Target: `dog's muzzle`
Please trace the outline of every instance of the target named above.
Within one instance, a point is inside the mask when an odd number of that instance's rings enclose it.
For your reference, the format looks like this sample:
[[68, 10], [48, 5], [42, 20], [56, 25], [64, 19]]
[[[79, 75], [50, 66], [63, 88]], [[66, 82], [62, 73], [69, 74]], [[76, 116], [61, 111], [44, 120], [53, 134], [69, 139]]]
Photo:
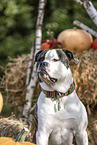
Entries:
[[56, 83], [57, 81], [57, 79], [55, 78], [50, 77], [50, 76], [47, 72], [47, 70], [49, 63], [45, 62], [40, 62], [38, 68], [37, 73], [38, 71], [38, 78], [40, 82], [44, 82], [48, 84]]

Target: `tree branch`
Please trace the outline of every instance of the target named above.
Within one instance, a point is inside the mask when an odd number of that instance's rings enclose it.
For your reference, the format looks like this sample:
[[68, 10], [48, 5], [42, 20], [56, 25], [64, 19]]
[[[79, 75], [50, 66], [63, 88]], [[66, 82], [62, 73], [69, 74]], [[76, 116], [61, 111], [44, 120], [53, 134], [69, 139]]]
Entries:
[[[44, 13], [44, 9], [46, 2], [46, 0], [40, 0], [39, 3], [38, 14], [36, 26], [36, 30], [35, 45], [35, 53], [37, 53], [40, 49], [41, 45], [42, 33], [42, 28]], [[28, 86], [27, 85], [26, 98], [25, 100], [28, 102], [24, 105], [23, 115], [27, 120], [28, 116], [28, 112], [31, 107], [33, 95], [37, 80], [36, 69], [36, 65], [34, 65], [32, 73], [30, 82]]]
[[34, 43], [36, 42], [34, 42], [31, 49], [30, 58], [27, 72], [26, 83], [26, 88], [29, 84], [30, 80], [31, 71], [33, 64], [32, 65], [33, 61], [33, 57], [35, 44]]
[[96, 26], [97, 26], [97, 11], [90, 0], [75, 0], [78, 2], [83, 5], [87, 12], [90, 17]]
[[87, 31], [93, 35], [95, 37], [97, 37], [97, 32], [87, 26], [80, 22], [76, 20], [74, 20], [73, 23], [74, 25], [78, 26], [83, 29]]

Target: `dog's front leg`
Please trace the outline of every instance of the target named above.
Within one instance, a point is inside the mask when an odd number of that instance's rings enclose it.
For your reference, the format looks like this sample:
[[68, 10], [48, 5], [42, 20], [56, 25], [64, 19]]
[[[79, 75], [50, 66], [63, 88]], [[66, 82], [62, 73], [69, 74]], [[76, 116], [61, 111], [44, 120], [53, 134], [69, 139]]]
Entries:
[[48, 142], [49, 134], [43, 131], [39, 131], [39, 129], [36, 134], [36, 144], [39, 145], [48, 145]]
[[84, 130], [76, 134], [76, 139], [77, 145], [88, 145], [88, 138], [86, 130]]

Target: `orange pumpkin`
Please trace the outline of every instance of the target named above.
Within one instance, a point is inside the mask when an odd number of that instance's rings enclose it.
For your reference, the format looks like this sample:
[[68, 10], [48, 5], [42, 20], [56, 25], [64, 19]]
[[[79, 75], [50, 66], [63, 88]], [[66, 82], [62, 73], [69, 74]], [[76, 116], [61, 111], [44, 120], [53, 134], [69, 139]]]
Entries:
[[15, 141], [13, 138], [7, 137], [0, 137], [0, 145], [36, 145], [33, 143], [29, 143], [31, 142], [24, 141], [26, 136], [28, 133], [28, 129], [27, 128], [23, 128], [22, 130], [16, 138]]
[[0, 94], [0, 112], [1, 112], [3, 105], [3, 98], [1, 92]]
[[57, 40], [57, 41], [61, 42], [62, 46], [62, 48], [68, 49], [69, 50], [73, 52], [74, 53], [82, 51], [87, 50], [91, 47], [93, 40], [93, 39], [90, 33], [86, 32], [85, 30], [81, 30], [76, 28], [72, 29], [67, 29], [61, 32], [58, 37]]
[[9, 137], [0, 137], [0, 145], [36, 145], [34, 143], [26, 142], [26, 141], [23, 143], [15, 142], [14, 139], [13, 139]]

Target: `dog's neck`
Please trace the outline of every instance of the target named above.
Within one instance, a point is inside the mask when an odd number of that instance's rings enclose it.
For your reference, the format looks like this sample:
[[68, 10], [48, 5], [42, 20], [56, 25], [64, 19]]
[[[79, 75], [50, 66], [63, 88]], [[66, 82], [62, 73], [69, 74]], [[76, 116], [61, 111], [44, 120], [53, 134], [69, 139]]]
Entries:
[[70, 87], [70, 85], [73, 83], [72, 72], [71, 75], [67, 77], [66, 76], [66, 80], [65, 78], [57, 82], [53, 85], [48, 85], [45, 83], [44, 82], [40, 83], [40, 85], [44, 90], [51, 91], [55, 91], [55, 90], [59, 92], [65, 93]]

